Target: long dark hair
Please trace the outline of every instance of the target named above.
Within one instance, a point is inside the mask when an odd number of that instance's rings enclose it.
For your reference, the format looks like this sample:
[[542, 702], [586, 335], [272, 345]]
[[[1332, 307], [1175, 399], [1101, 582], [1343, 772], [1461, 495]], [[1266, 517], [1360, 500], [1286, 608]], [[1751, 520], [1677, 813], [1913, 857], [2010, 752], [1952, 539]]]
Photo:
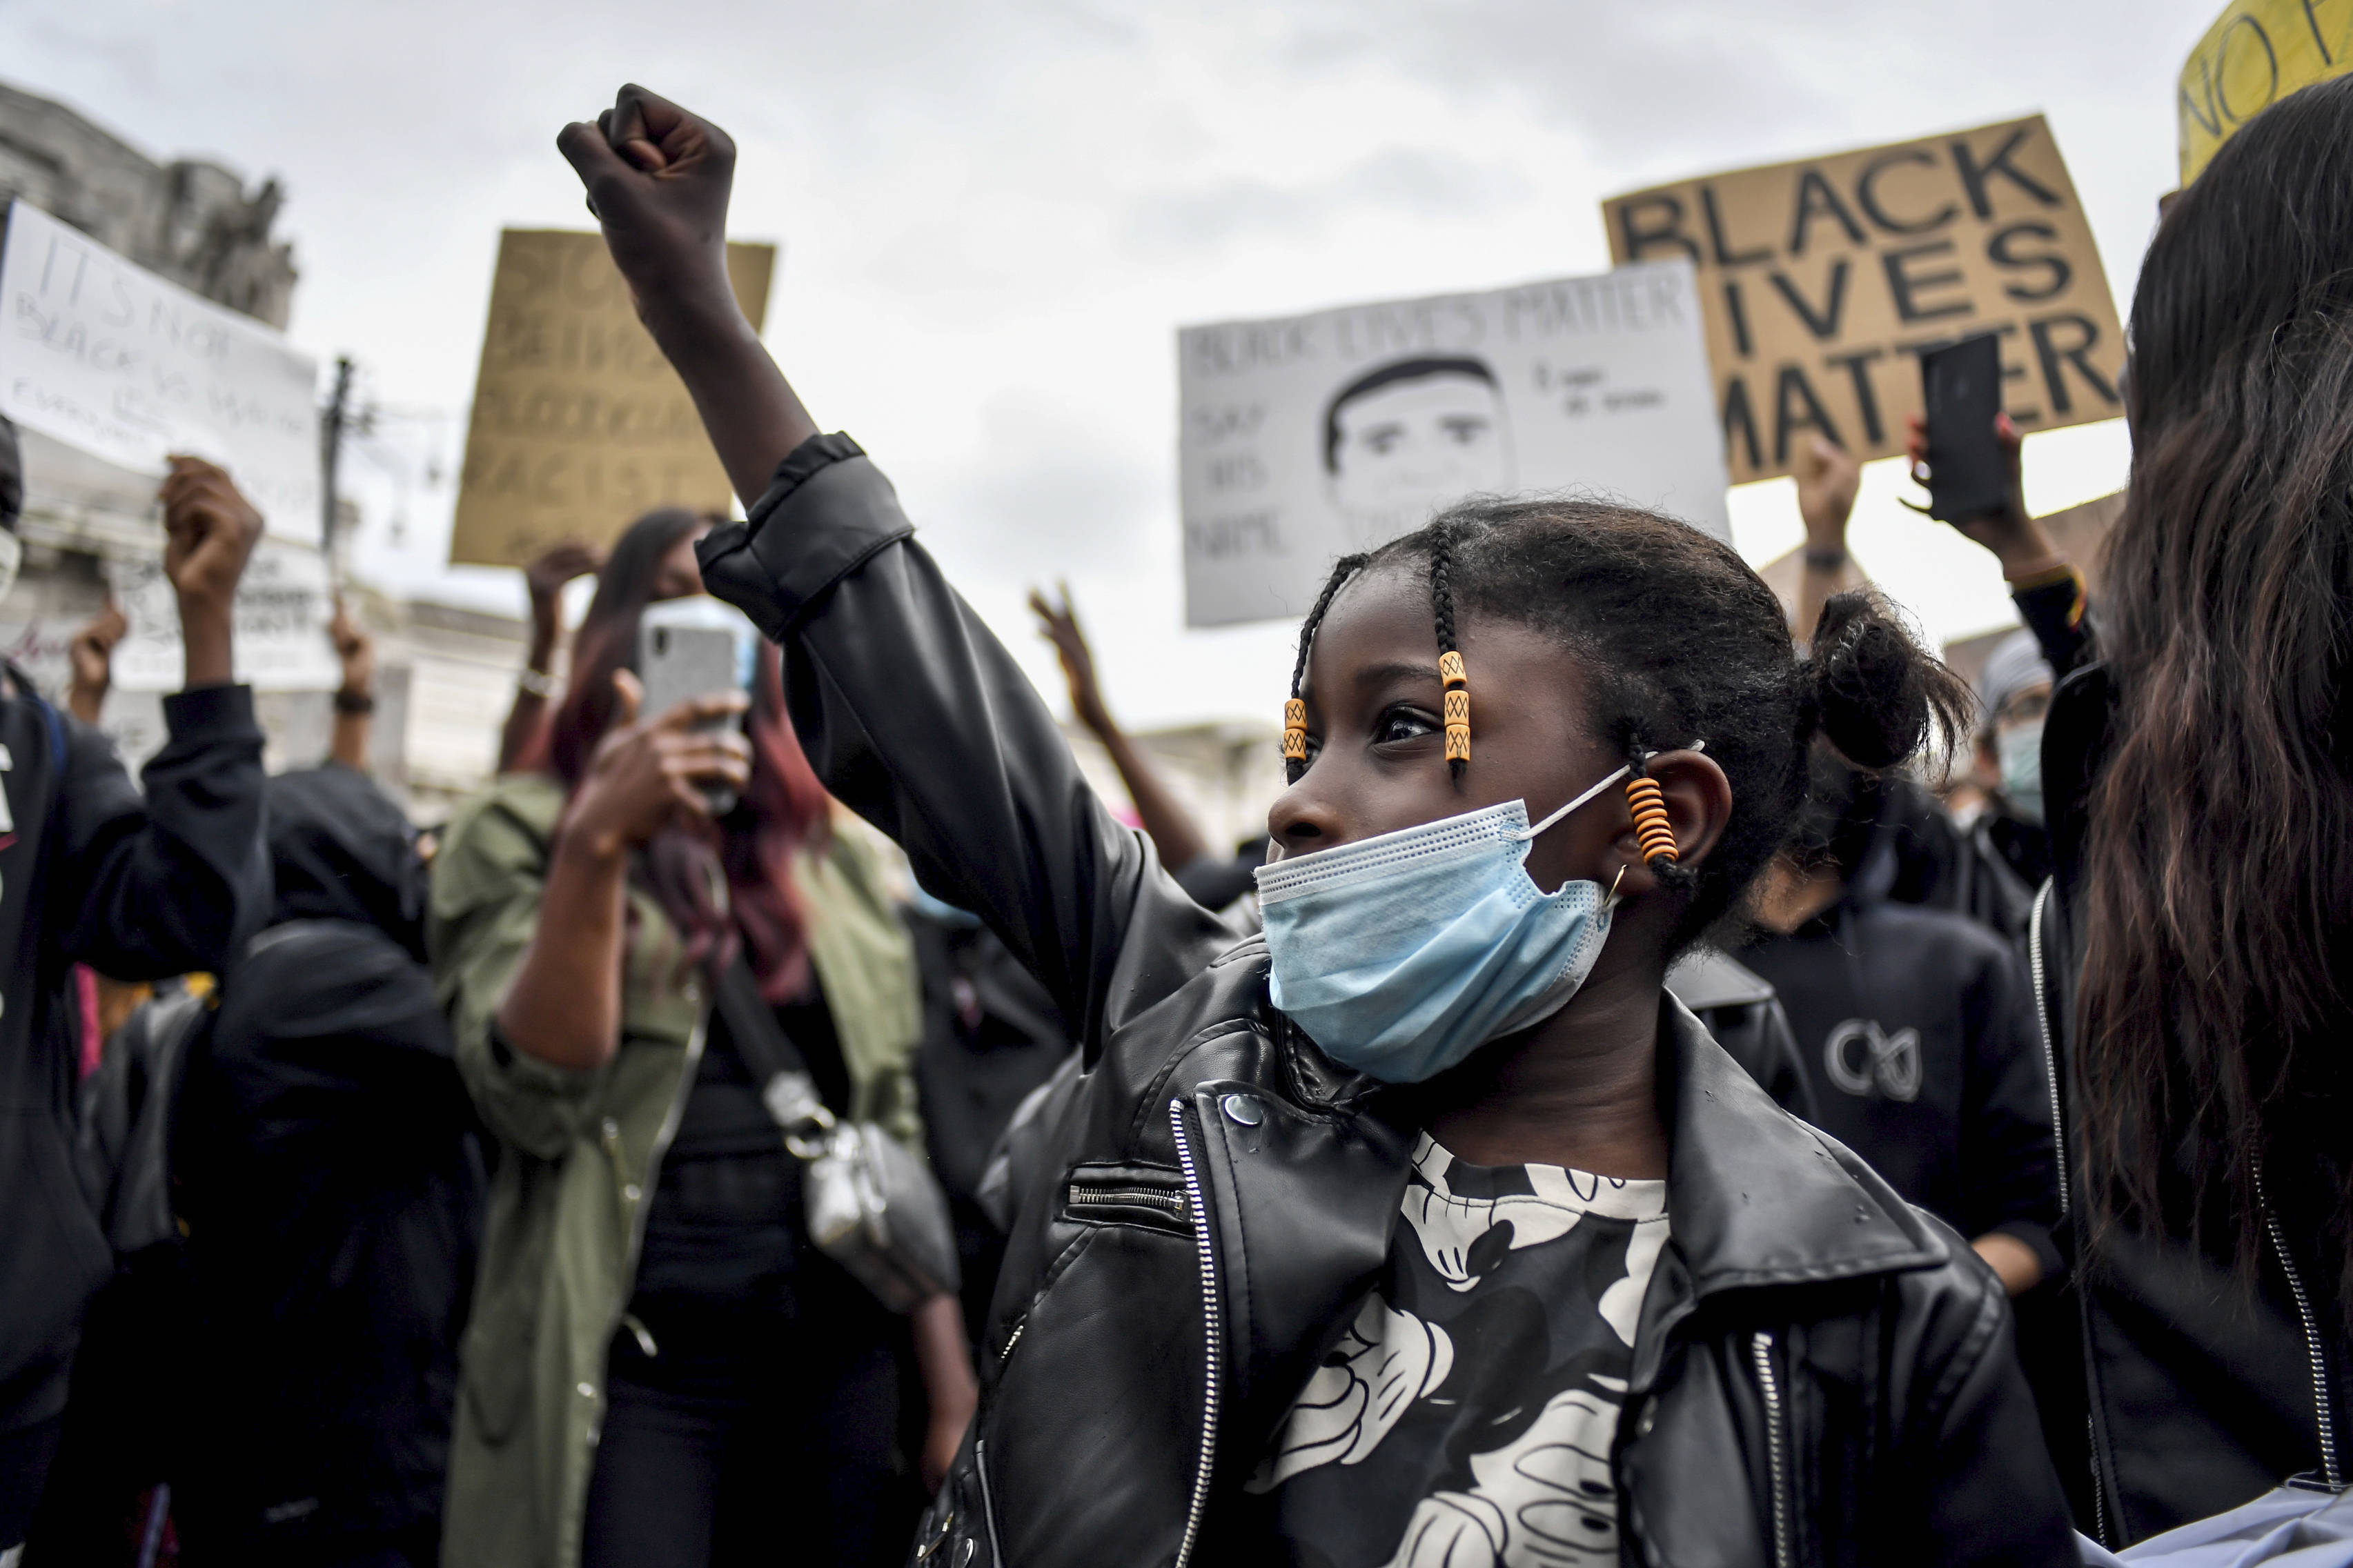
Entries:
[[[1472, 499], [1451, 507], [1424, 528], [1337, 564], [1303, 627], [1293, 691], [1298, 692], [1314, 635], [1337, 590], [1357, 571], [1396, 564], [1419, 567], [1430, 586], [1434, 639], [1442, 652], [1455, 648], [1457, 609], [1525, 624], [1550, 635], [1583, 665], [1594, 698], [1589, 720], [1599, 738], [1636, 766], [1651, 752], [1702, 742], [1733, 784], [1733, 810], [1717, 844], [1697, 870], [1679, 879], [1690, 900], [1675, 936], [1685, 946], [1739, 907], [1745, 892], [1784, 839], [1807, 790], [1809, 750], [1818, 734], [1868, 771], [1895, 766], [1937, 738], [1964, 733], [1969, 695], [1958, 678], [1918, 647], [1883, 601], [1867, 591], [1836, 595], [1826, 604], [1808, 656], [1798, 653], [1778, 598], [1732, 548], [1678, 521], [1640, 509], [1595, 500]], [[1480, 675], [1470, 676], [1475, 730]]]
[[[806, 914], [793, 883], [794, 853], [827, 832], [828, 798], [806, 759], [786, 716], [777, 648], [763, 644], [746, 731], [752, 752], [752, 774], [738, 806], [723, 821], [696, 829], [669, 828], [649, 843], [639, 867], [644, 882], [685, 938], [687, 961], [724, 966], [743, 951], [772, 1002], [798, 994], [807, 984]], [[545, 747], [547, 770], [576, 790], [616, 715], [615, 670], [634, 668], [638, 626], [665, 555], [712, 521], [691, 511], [670, 508], [641, 517], [615, 543], [575, 641], [569, 689], [552, 719]]]
[[[2145, 259], [2132, 310], [2128, 412], [2135, 455], [2126, 504], [2107, 547], [2098, 633], [2116, 693], [2105, 769], [2092, 791], [2084, 861], [2084, 955], [2078, 1005], [2087, 1191], [2097, 1222], [2189, 1223], [2211, 1250], [2232, 1252], [2244, 1279], [2256, 1275], [2263, 1231], [2258, 1173], [2268, 1151], [2337, 1171], [2319, 1206], [2342, 1247], [2348, 1200], [2342, 1174], [2353, 1138], [2341, 1094], [2353, 902], [2353, 776], [2345, 676], [2353, 641], [2353, 79], [2338, 79], [2290, 95], [2246, 125], [2169, 210]], [[2339, 1294], [2353, 1314], [2353, 1275]]]

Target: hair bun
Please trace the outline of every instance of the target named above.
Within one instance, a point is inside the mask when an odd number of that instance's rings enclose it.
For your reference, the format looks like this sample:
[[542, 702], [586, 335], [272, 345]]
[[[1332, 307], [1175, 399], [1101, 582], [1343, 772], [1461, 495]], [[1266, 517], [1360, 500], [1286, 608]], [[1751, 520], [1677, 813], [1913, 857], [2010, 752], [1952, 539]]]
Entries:
[[1825, 604], [1805, 666], [1810, 702], [1820, 731], [1850, 762], [1873, 770], [1892, 767], [1915, 756], [1940, 728], [1945, 743], [1966, 731], [1971, 700], [1966, 687], [1947, 666], [1921, 647], [1884, 600], [1868, 589], [1833, 595]]

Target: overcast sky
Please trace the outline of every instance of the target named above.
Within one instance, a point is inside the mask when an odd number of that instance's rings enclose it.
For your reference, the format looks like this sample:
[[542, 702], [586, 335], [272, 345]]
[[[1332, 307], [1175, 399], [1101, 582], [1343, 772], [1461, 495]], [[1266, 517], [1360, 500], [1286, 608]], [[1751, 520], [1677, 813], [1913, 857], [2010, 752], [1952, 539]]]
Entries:
[[[1067, 576], [1092, 626], [1114, 706], [1137, 725], [1238, 715], [1276, 722], [1290, 627], [1183, 631], [1175, 466], [1175, 328], [1392, 297], [1480, 289], [1607, 268], [1599, 199], [1672, 178], [2046, 112], [2086, 205], [2121, 302], [2175, 165], [2171, 82], [2219, 0], [1980, 0], [1969, 5], [1828, 0], [1676, 0], [1640, 5], [1579, 0], [1194, 0], [1155, 6], [1085, 0], [621, 5], [601, 0], [318, 4], [318, 0], [0, 0], [0, 75], [80, 110], [158, 156], [205, 154], [289, 187], [280, 230], [297, 247], [293, 337], [323, 358], [349, 352], [386, 415], [381, 439], [352, 463], [367, 511], [361, 566], [406, 591], [520, 606], [512, 574], [439, 569], [500, 227], [588, 224], [553, 137], [632, 78], [711, 115], [740, 142], [734, 234], [784, 247], [766, 336], [822, 423], [852, 431], [892, 473], [932, 550], [1061, 701], [1018, 606], [1027, 584]], [[1854, 533], [1858, 556], [1940, 638], [2007, 619], [1997, 573], [1974, 551], [1897, 507], [1894, 463], [1872, 470]], [[2043, 510], [2116, 489], [2125, 472], [2122, 435], [2111, 425], [2029, 441], [2030, 503]], [[1735, 492], [1736, 532], [1754, 561], [1797, 542], [1794, 505], [1784, 484]]]

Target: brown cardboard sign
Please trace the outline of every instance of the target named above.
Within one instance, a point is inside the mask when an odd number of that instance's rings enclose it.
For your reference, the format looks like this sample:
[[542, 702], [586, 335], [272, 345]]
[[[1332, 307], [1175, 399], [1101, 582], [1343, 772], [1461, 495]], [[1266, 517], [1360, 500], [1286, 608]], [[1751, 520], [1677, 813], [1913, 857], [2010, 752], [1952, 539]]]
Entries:
[[2007, 412], [2029, 433], [2121, 416], [2122, 329], [2090, 229], [2049, 126], [2039, 117], [1810, 160], [1688, 180], [1610, 199], [1602, 207], [1614, 261], [1686, 256], [1697, 266], [1728, 467], [1735, 484], [1788, 474], [1805, 439], [1820, 432], [1867, 460], [1903, 452], [1906, 416], [1921, 411], [1919, 353], [1988, 331], [2000, 337]]
[[[502, 232], [448, 557], [451, 563], [520, 565], [545, 547], [571, 537], [608, 543], [645, 511], [671, 504], [720, 512], [729, 506], [731, 489], [687, 391], [637, 317], [626, 287], [597, 233], [512, 229]], [[762, 324], [776, 258], [774, 246], [730, 243], [727, 266], [737, 299], [754, 325]]]

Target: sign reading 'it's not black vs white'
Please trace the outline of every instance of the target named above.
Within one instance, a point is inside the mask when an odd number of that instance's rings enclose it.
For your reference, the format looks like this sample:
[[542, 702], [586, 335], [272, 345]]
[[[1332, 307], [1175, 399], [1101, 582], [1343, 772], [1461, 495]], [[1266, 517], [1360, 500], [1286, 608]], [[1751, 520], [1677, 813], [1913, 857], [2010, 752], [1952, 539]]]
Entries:
[[1919, 353], [1987, 331], [2000, 337], [2007, 412], [2029, 432], [2118, 416], [2124, 342], [2114, 302], [2086, 219], [2048, 125], [2039, 117], [1811, 160], [1693, 179], [1620, 196], [1603, 204], [1613, 258], [1621, 263], [1687, 256], [1697, 268], [1728, 467], [1736, 484], [1788, 473], [1806, 439], [1819, 432], [1866, 459], [1902, 452], [1907, 416], [1920, 411]]

